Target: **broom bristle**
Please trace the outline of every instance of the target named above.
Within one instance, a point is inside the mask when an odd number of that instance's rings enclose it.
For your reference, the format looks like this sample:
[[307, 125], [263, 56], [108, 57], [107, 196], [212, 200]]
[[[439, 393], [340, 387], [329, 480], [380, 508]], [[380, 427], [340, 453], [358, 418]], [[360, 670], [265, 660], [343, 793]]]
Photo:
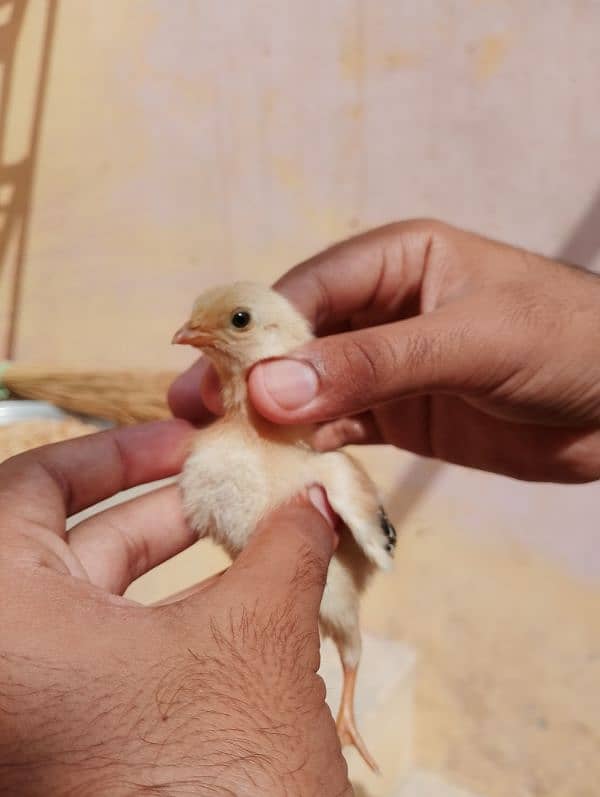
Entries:
[[48, 401], [63, 409], [68, 411], [125, 424], [168, 418], [170, 414], [166, 399], [167, 389], [178, 373], [171, 371], [112, 370], [98, 371], [32, 366], [11, 363], [3, 373], [3, 383], [14, 396], [23, 398]]

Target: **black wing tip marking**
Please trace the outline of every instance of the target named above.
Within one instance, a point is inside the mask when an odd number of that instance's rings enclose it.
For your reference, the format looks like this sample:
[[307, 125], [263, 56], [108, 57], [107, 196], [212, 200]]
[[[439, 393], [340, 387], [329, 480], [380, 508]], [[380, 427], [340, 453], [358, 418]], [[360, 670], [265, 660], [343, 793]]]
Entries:
[[393, 525], [390, 521], [383, 507], [380, 505], [378, 512], [380, 525], [385, 535], [387, 541], [385, 545], [385, 549], [391, 556], [395, 550], [397, 539], [397, 533]]

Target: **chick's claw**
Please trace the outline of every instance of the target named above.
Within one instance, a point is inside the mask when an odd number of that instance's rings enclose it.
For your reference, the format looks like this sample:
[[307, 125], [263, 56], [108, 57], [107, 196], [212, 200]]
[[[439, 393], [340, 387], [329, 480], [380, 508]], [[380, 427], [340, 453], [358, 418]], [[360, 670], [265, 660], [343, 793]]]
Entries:
[[394, 526], [390, 521], [383, 507], [380, 505], [378, 514], [381, 528], [387, 540], [385, 545], [385, 549], [388, 553], [393, 554], [397, 540], [397, 533]]

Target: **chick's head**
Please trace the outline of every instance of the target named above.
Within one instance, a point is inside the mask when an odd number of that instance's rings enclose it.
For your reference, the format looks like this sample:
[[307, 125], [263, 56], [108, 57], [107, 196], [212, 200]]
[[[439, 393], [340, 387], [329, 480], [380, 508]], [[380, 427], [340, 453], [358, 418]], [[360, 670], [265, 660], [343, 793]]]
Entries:
[[215, 364], [222, 375], [224, 371], [229, 375], [245, 371], [260, 360], [283, 355], [312, 338], [310, 327], [306, 319], [282, 296], [269, 288], [253, 282], [238, 282], [233, 284], [210, 289], [196, 299], [189, 320], [174, 336], [173, 342], [191, 345], [203, 351]]

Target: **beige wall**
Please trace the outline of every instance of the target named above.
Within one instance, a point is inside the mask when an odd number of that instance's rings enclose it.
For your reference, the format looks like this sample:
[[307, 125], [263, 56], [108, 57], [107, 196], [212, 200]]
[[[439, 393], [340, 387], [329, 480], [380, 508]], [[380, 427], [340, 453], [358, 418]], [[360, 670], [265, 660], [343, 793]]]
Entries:
[[[596, 2], [491, 1], [399, 2], [384, 0], [181, 2], [166, 0], [111, 0], [101, 3], [59, 1], [37, 163], [16, 355], [29, 359], [51, 358], [66, 362], [173, 364], [186, 358], [168, 347], [169, 334], [187, 309], [190, 297], [207, 282], [243, 274], [270, 279], [301, 257], [359, 229], [404, 216], [433, 215], [550, 253], [559, 249], [577, 225], [600, 184], [600, 117], [596, 111], [600, 76], [600, 5]], [[29, 89], [46, 0], [29, 1], [18, 44], [21, 53], [3, 160], [9, 163], [22, 155], [32, 99]]]
[[[540, 250], [599, 264], [600, 224], [599, 3], [592, 0], [547, 3], [542, 0], [455, 0], [411, 2], [388, 0], [210, 1], [112, 0], [96, 3], [73, 0], [21, 0], [22, 23], [0, 29], [5, 95], [7, 64], [16, 65], [6, 112], [1, 118], [3, 229], [0, 335], [6, 332], [21, 221], [29, 219], [14, 354], [24, 360], [111, 365], [180, 366], [191, 356], [169, 346], [170, 335], [187, 311], [192, 296], [208, 283], [242, 275], [270, 280], [299, 259], [341, 237], [398, 217], [431, 215]], [[511, 485], [510, 481], [445, 469], [428, 497], [452, 523], [514, 534], [589, 572], [600, 572], [597, 538], [598, 487], [567, 489]], [[30, 137], [46, 10], [55, 9], [57, 18], [47, 42], [50, 55], [45, 102], [38, 105], [39, 136]], [[392, 457], [390, 481], [405, 488], [403, 464]], [[428, 466], [415, 465], [409, 479], [421, 480]], [[15, 221], [9, 241], [6, 219]], [[16, 186], [20, 200], [9, 205]]]

